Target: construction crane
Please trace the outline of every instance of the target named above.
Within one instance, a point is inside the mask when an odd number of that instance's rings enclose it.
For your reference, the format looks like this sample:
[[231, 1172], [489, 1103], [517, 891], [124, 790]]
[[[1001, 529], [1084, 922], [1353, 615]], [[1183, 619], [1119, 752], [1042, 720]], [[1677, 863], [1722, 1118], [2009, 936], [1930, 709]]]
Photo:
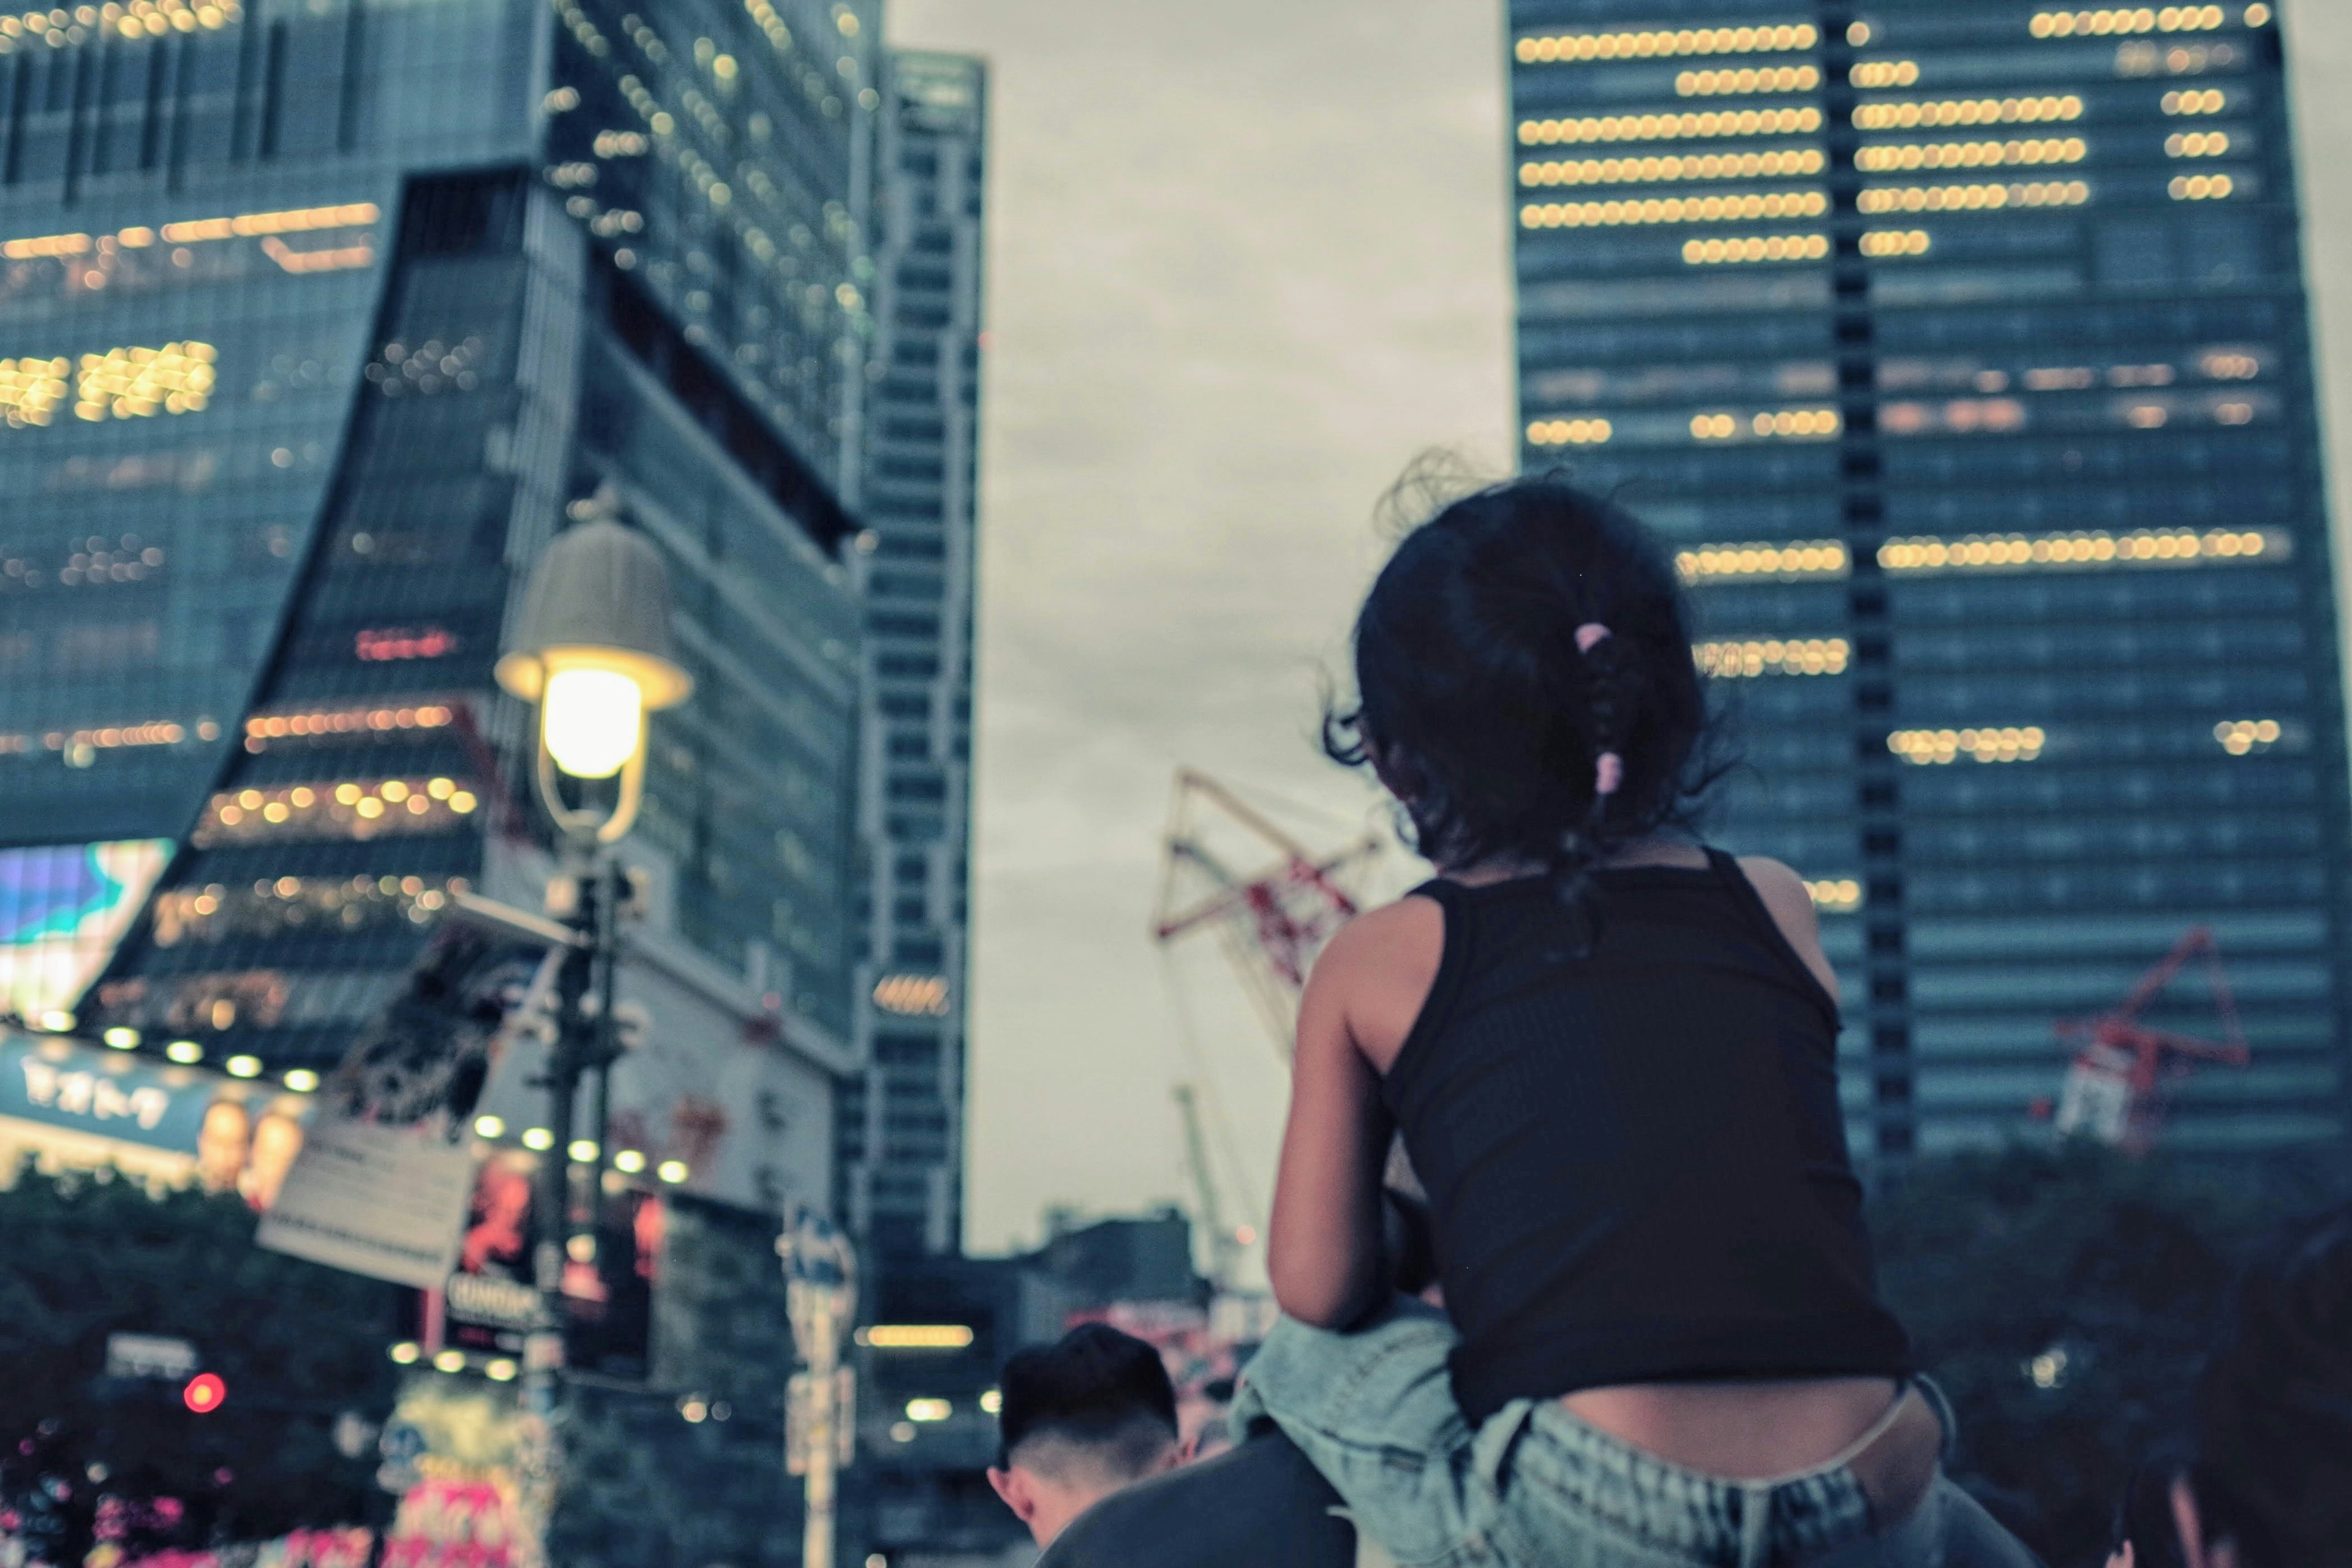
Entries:
[[[1370, 835], [1335, 853], [1317, 857], [1269, 819], [1208, 776], [1189, 769], [1180, 770], [1153, 930], [1162, 945], [1205, 928], [1216, 932], [1285, 1059], [1290, 1051], [1297, 1000], [1314, 957], [1333, 933], [1360, 908], [1339, 879], [1379, 854], [1381, 842]], [[1233, 868], [1226, 858], [1252, 848], [1275, 855], [1274, 862], [1246, 873]], [[1213, 833], [1237, 840], [1234, 847], [1210, 842]]]
[[[2059, 1040], [2077, 1048], [2056, 1110], [2055, 1129], [2062, 1134], [2078, 1134], [2137, 1154], [2151, 1147], [2162, 1120], [2164, 1088], [2201, 1063], [2244, 1067], [2250, 1052], [2210, 930], [2198, 926], [2186, 933], [2165, 959], [2149, 970], [2116, 1008], [2094, 1017], [2058, 1021], [2055, 1028]], [[2191, 959], [2202, 956], [2224, 1039], [2218, 1043], [2144, 1026], [2138, 1018]]]
[[[1380, 841], [1370, 836], [1334, 854], [1317, 856], [1226, 787], [1192, 770], [1180, 770], [1165, 849], [1165, 867], [1153, 922], [1153, 936], [1165, 954], [1179, 939], [1204, 930], [1214, 931], [1283, 1059], [1288, 1060], [1299, 993], [1316, 953], [1360, 906], [1339, 879], [1379, 854]], [[1172, 1085], [1195, 1194], [1198, 1224], [1208, 1238], [1208, 1276], [1221, 1289], [1230, 1284], [1243, 1251], [1256, 1239], [1254, 1227], [1226, 1222], [1203, 1125], [1213, 1125], [1240, 1186], [1244, 1207], [1256, 1206], [1248, 1176], [1218, 1106], [1173, 969], [1169, 969], [1174, 1006], [1191, 1069], [1202, 1080]], [[1234, 869], [1236, 863], [1256, 868], [1250, 874]]]

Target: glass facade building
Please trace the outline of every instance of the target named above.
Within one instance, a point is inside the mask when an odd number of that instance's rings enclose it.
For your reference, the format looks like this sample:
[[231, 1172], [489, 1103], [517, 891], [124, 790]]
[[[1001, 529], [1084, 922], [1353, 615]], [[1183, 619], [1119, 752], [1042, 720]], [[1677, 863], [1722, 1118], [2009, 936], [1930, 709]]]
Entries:
[[488, 679], [523, 577], [552, 531], [607, 505], [663, 551], [696, 699], [653, 721], [644, 816], [627, 853], [656, 867], [670, 931], [722, 990], [814, 1060], [846, 1063], [855, 981], [850, 902], [861, 626], [848, 549], [870, 317], [866, 230], [877, 18], [875, 5], [682, 0], [638, 16], [616, 5], [439, 1], [201, 6], [137, 1], [0, 19], [0, 473], [17, 499], [0, 528], [0, 846], [75, 847], [169, 839], [178, 851], [79, 1010], [84, 1031], [269, 1078], [327, 1068], [397, 982], [449, 893], [531, 865], [541, 827], [527, 787], [531, 718]]
[[[1673, 543], [1701, 606], [1701, 662], [1739, 724], [1747, 756], [1714, 830], [1730, 846], [1786, 858], [1811, 882], [1844, 994], [1847, 1110], [1857, 1152], [1888, 1159], [2003, 1137], [2056, 1092], [2065, 1061], [2052, 1024], [2111, 1009], [2193, 927], [2213, 931], [2252, 1051], [2245, 1068], [2205, 1068], [2174, 1089], [2164, 1138], [2172, 1148], [2231, 1152], [2326, 1142], [2346, 1133], [2346, 783], [2336, 623], [2279, 27], [2270, 5], [2062, 8], [2014, 0], [1769, 5], [1751, 0], [1513, 0], [1509, 37], [1523, 460], [1612, 488]], [[2215, 1003], [2193, 968], [2155, 1000], [2148, 1022], [2217, 1037]]]
[[984, 63], [956, 56], [896, 50], [888, 57], [877, 139], [876, 311], [879, 331], [870, 367], [863, 516], [866, 524], [866, 757], [859, 816], [865, 874], [860, 922], [868, 960], [858, 1017], [866, 1075], [845, 1087], [837, 1124], [844, 1188], [858, 1227], [885, 1259], [951, 1252], [961, 1248], [977, 458], [987, 100]]

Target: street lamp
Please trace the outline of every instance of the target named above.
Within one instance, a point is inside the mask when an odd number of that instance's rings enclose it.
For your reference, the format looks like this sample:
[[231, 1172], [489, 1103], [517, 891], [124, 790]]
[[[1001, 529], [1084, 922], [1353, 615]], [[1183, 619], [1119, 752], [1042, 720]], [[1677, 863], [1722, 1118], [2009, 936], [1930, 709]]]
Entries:
[[[668, 575], [652, 542], [616, 521], [616, 495], [604, 486], [589, 503], [587, 519], [554, 536], [527, 584], [521, 616], [494, 674], [506, 691], [539, 707], [534, 771], [539, 795], [559, 835], [559, 877], [551, 886], [551, 909], [573, 932], [556, 981], [555, 1038], [544, 1081], [551, 1094], [547, 1152], [541, 1155], [539, 1237], [532, 1267], [543, 1319], [527, 1351], [526, 1402], [531, 1415], [546, 1424], [547, 1463], [561, 1464], [554, 1419], [562, 1350], [562, 1273], [573, 1235], [572, 1170], [578, 1164], [588, 1180], [591, 1207], [601, 1202], [611, 1063], [619, 1053], [614, 1028], [615, 919], [624, 884], [619, 867], [602, 852], [627, 834], [642, 803], [646, 715], [690, 696], [694, 681], [673, 655]], [[597, 1073], [595, 1127], [590, 1140], [574, 1136], [575, 1101], [584, 1075]], [[593, 805], [597, 790], [583, 790], [577, 806], [567, 801], [561, 775], [585, 782], [619, 778], [607, 808]], [[583, 1005], [592, 981], [600, 984], [601, 1005], [592, 1019]]]
[[[531, 574], [516, 635], [495, 669], [502, 689], [541, 708], [535, 773], [543, 805], [565, 839], [608, 845], [624, 837], [635, 818], [642, 795], [646, 714], [678, 703], [692, 694], [693, 679], [675, 658], [670, 632], [670, 594], [667, 571], [652, 542], [614, 520], [610, 489], [598, 490], [593, 517], [557, 535]], [[569, 805], [559, 785], [558, 772], [582, 781], [619, 778], [618, 794], [609, 812]]]

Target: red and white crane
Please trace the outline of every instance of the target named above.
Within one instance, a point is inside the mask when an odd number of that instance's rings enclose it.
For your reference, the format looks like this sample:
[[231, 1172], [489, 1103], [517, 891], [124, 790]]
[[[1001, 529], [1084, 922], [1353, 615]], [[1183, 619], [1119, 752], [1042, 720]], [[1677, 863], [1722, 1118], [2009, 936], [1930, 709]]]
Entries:
[[[1341, 925], [1360, 912], [1360, 904], [1341, 880], [1380, 853], [1381, 840], [1370, 835], [1334, 854], [1316, 855], [1225, 786], [1193, 770], [1180, 770], [1154, 927], [1155, 940], [1164, 944], [1205, 928], [1217, 933], [1286, 1060], [1290, 1049], [1297, 1000], [1314, 957]], [[1227, 839], [1275, 857], [1248, 871], [1227, 863], [1238, 850]]]
[[[1218, 938], [1284, 1062], [1289, 1058], [1299, 995], [1313, 960], [1327, 942], [1361, 906], [1344, 882], [1381, 852], [1381, 840], [1370, 835], [1335, 853], [1316, 854], [1223, 784], [1187, 768], [1179, 772], [1152, 931], [1163, 950], [1189, 935], [1209, 931]], [[1233, 1226], [1224, 1219], [1202, 1122], [1212, 1121], [1247, 1208], [1256, 1207], [1247, 1174], [1222, 1116], [1181, 994], [1171, 997], [1184, 1030], [1189, 1068], [1202, 1082], [1180, 1081], [1173, 1088], [1196, 1195], [1197, 1221], [1210, 1241], [1209, 1275], [1221, 1285], [1228, 1283], [1240, 1253], [1257, 1237], [1254, 1221]]]
[[[2151, 1147], [2162, 1122], [2166, 1088], [2201, 1063], [2244, 1067], [2250, 1053], [2211, 931], [2201, 926], [2188, 931], [2165, 959], [2148, 971], [2117, 1007], [2095, 1017], [2061, 1020], [2055, 1026], [2059, 1040], [2077, 1047], [2056, 1109], [2055, 1126], [2060, 1134], [2077, 1134], [2139, 1154]], [[2223, 1037], [2219, 1043], [2147, 1026], [2139, 1018], [2187, 964], [2201, 956]]]

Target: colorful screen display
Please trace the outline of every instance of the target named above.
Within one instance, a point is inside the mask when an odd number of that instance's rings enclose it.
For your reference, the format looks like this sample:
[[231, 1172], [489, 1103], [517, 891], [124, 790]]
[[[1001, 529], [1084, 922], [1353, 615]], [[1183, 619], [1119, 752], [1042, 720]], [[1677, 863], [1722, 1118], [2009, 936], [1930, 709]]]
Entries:
[[105, 965], [162, 872], [173, 848], [170, 840], [141, 839], [79, 845], [47, 846], [0, 850], [0, 1008], [37, 1023], [54, 1011], [70, 1009]]

